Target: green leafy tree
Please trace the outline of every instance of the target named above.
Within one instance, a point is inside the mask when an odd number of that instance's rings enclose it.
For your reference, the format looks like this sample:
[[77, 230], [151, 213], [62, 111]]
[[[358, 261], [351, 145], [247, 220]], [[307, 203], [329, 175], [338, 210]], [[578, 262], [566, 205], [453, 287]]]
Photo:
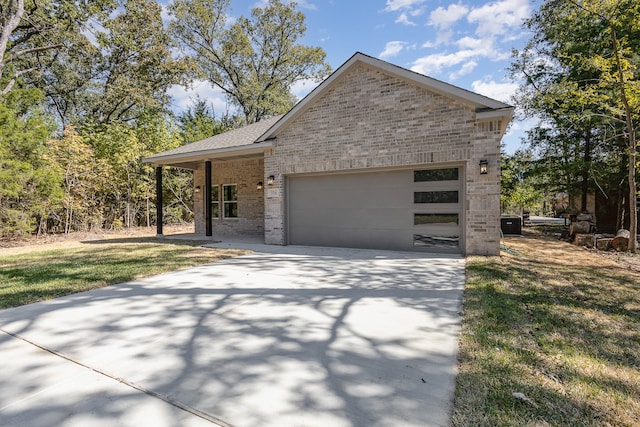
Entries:
[[[69, 41], [69, 48], [59, 53], [48, 69], [42, 82], [46, 86], [48, 98], [63, 124], [71, 123], [81, 127], [87, 123], [108, 124], [118, 122], [130, 122], [151, 111], [166, 111], [169, 103], [168, 90], [172, 85], [183, 82], [187, 67], [184, 61], [174, 60], [171, 51], [175, 46], [163, 24], [160, 6], [153, 0], [128, 0], [118, 9], [108, 16], [96, 18], [97, 24], [83, 33]], [[95, 40], [88, 39], [85, 34], [93, 33]]]
[[[48, 142], [48, 152], [47, 159], [50, 165], [57, 168], [62, 178], [62, 188], [64, 192], [64, 197], [62, 205], [62, 215], [59, 215], [61, 227], [64, 233], [69, 233], [73, 231], [84, 231], [101, 225], [101, 218], [98, 201], [100, 192], [104, 190], [103, 179], [106, 168], [105, 159], [99, 159], [95, 157], [92, 147], [86, 143], [83, 137], [79, 135], [74, 126], [69, 126], [64, 130], [62, 138], [54, 138]], [[56, 224], [51, 224], [50, 229], [57, 230]]]
[[196, 97], [192, 106], [188, 107], [186, 111], [180, 114], [177, 119], [181, 131], [181, 135], [185, 144], [208, 138], [221, 133], [234, 127], [233, 124], [233, 119], [226, 115], [219, 119], [216, 116], [213, 108], [208, 105], [206, 101]]
[[536, 163], [532, 160], [531, 152], [518, 151], [512, 155], [502, 154], [501, 159], [501, 204], [503, 213], [509, 212], [519, 214], [524, 210], [531, 210], [540, 205], [544, 198], [544, 193], [543, 186], [539, 182], [539, 175], [535, 174]]
[[229, 0], [177, 0], [169, 7], [174, 19], [170, 26], [172, 32], [195, 65], [196, 76], [202, 76], [223, 90], [232, 104], [236, 106], [244, 117], [246, 123], [256, 122], [266, 117], [284, 113], [295, 103], [295, 98], [289, 90], [296, 81], [308, 79], [320, 80], [330, 72], [330, 68], [324, 61], [326, 55], [321, 48], [297, 44], [298, 40], [303, 37], [306, 30], [304, 14], [296, 10], [296, 3], [284, 3], [278, 0], [270, 0], [265, 8], [253, 8], [250, 18], [240, 17], [232, 25], [227, 25], [226, 15], [230, 4]]
[[0, 104], [0, 235], [4, 237], [14, 237], [46, 229], [47, 218], [58, 206], [62, 198], [60, 185], [61, 178], [56, 169], [46, 162], [46, 141], [51, 133], [52, 127], [46, 115], [37, 105], [42, 96], [37, 89], [30, 90], [13, 90], [5, 95], [4, 102]]
[[103, 214], [104, 225], [111, 228], [128, 227], [145, 224], [150, 225], [154, 188], [153, 168], [141, 162], [143, 157], [179, 146], [181, 142], [179, 133], [163, 115], [152, 112], [142, 116], [134, 123], [117, 123], [95, 125], [84, 130], [83, 135], [91, 146], [97, 159], [105, 165], [102, 177], [100, 208]]
[[[631, 0], [585, 0], [581, 1], [547, 0], [526, 24], [534, 36], [523, 52], [517, 52], [512, 69], [515, 75], [523, 77], [525, 82], [518, 98], [525, 114], [542, 118], [541, 125], [530, 135], [532, 143], [540, 148], [547, 164], [562, 168], [561, 174], [581, 182], [582, 206], [585, 207], [587, 190], [598, 185], [598, 174], [618, 174], [621, 170], [603, 168], [620, 166], [621, 162], [611, 161], [610, 157], [626, 159], [629, 209], [629, 229], [636, 236], [637, 216], [634, 201], [637, 191], [636, 187], [637, 123], [640, 111], [638, 61], [640, 49], [640, 4]], [[635, 251], [635, 239], [631, 239], [630, 250]], [[567, 187], [575, 186], [573, 181]]]
[[81, 36], [82, 30], [89, 19], [108, 15], [116, 5], [115, 0], [6, 0], [0, 3], [0, 95], [5, 95], [21, 80], [36, 81], [40, 79], [54, 57], [60, 52], [70, 48], [71, 42]]

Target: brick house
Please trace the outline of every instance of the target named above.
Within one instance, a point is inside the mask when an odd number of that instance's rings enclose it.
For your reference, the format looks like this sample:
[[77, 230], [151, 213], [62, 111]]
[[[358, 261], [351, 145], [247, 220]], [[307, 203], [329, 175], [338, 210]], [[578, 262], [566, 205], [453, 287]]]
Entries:
[[194, 170], [195, 233], [210, 236], [235, 233], [263, 235], [265, 243], [280, 245], [290, 244], [447, 252], [490, 255], [499, 254], [500, 222], [500, 141], [513, 114], [514, 107], [362, 54], [358, 52], [286, 114], [149, 157], [143, 161], [155, 164], [160, 189], [163, 165]]

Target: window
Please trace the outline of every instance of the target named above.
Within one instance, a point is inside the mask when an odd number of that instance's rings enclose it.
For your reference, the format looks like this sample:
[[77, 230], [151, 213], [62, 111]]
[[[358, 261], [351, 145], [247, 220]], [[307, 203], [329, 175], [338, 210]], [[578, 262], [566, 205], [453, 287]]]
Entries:
[[440, 169], [420, 170], [414, 171], [414, 182], [444, 181], [454, 181], [459, 179], [459, 172], [458, 168], [449, 168], [445, 169]]
[[223, 187], [223, 218], [238, 218], [237, 206], [237, 184], [224, 184]]
[[422, 192], [414, 192], [414, 203], [458, 203], [458, 191], [424, 191]]
[[414, 225], [424, 225], [447, 224], [453, 224], [457, 225], [459, 222], [459, 214], [435, 213], [415, 213], [414, 216]]
[[446, 249], [447, 248], [455, 248], [459, 247], [459, 236], [437, 236], [420, 234], [416, 234], [414, 237], [414, 247], [425, 247]]
[[219, 186], [217, 185], [212, 185], [211, 192], [211, 212], [212, 218], [219, 218], [220, 213], [219, 208]]

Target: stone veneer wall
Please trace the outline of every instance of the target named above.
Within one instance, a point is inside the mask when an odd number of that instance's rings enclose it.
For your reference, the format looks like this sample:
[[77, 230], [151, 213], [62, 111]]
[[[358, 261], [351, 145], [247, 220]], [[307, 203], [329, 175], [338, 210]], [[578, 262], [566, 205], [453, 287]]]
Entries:
[[[501, 127], [507, 124], [496, 121], [477, 122], [474, 108], [363, 64], [358, 64], [337, 81], [303, 113], [277, 135], [275, 147], [265, 153], [264, 164], [265, 175], [276, 175], [275, 186], [265, 187], [265, 242], [271, 244], [286, 244], [285, 223], [285, 176], [294, 174], [417, 166], [462, 165], [462, 179], [466, 180], [463, 215], [466, 231], [461, 238], [462, 253], [494, 255], [499, 253], [500, 214], [499, 197], [499, 166]], [[481, 159], [489, 160], [489, 175], [479, 175], [479, 163]]]
[[[217, 234], [225, 235], [234, 234], [264, 234], [264, 190], [257, 190], [257, 183], [264, 181], [263, 159], [257, 159], [222, 161], [212, 161], [212, 185], [237, 184], [238, 212], [238, 218], [228, 219], [214, 218], [212, 224], [213, 237]], [[203, 162], [200, 168], [194, 171], [194, 184], [201, 187], [202, 191], [194, 195], [195, 229], [196, 234], [205, 234], [206, 228], [204, 213], [204, 207], [205, 167]], [[222, 205], [220, 201], [220, 208], [222, 211]]]

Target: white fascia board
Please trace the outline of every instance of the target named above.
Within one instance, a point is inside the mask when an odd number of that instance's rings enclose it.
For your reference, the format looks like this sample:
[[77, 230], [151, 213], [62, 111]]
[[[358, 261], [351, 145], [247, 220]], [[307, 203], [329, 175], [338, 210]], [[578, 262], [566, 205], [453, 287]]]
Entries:
[[498, 118], [506, 118], [509, 120], [513, 117], [515, 109], [514, 107], [509, 107], [507, 108], [498, 109], [492, 110], [480, 111], [476, 112], [476, 120], [486, 120]]
[[265, 150], [274, 146], [273, 142], [268, 141], [258, 144], [254, 144], [237, 147], [231, 147], [216, 149], [205, 150], [162, 156], [153, 156], [142, 158], [142, 163], [163, 164], [180, 163], [219, 158], [257, 154], [264, 153]]

